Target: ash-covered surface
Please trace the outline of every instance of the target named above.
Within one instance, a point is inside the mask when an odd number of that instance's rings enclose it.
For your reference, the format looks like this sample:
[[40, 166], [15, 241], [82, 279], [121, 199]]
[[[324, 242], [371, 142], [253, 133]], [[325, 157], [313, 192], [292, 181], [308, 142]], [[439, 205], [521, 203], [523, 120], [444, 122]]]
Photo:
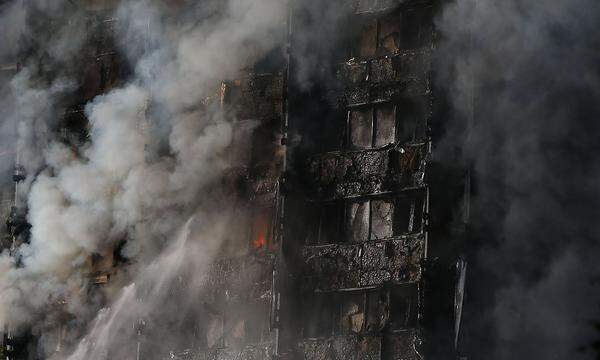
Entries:
[[322, 339], [307, 340], [299, 344], [299, 348], [302, 355], [302, 359], [309, 360], [376, 360], [381, 359], [381, 338], [375, 337], [343, 336], [337, 336], [332, 338]]
[[382, 149], [352, 152], [330, 153], [310, 158], [308, 164], [308, 168], [305, 175], [311, 189], [314, 193], [313, 197], [320, 199], [332, 199], [402, 190], [406, 188], [416, 188], [424, 186], [424, 175], [427, 157], [427, 149], [425, 145], [418, 144], [414, 145], [407, 144], [403, 146], [389, 147]]
[[261, 343], [259, 344], [249, 344], [238, 350], [229, 348], [227, 349], [216, 349], [209, 351], [193, 354], [186, 355], [183, 357], [174, 357], [174, 359], [189, 360], [264, 360], [272, 358], [274, 343]]
[[386, 360], [396, 359], [400, 360], [419, 360], [423, 359], [421, 345], [422, 347], [422, 340], [420, 334], [417, 330], [408, 330], [399, 332], [386, 336], [383, 351], [384, 355], [381, 359]]
[[413, 6], [420, 3], [425, 4], [433, 2], [430, 0], [350, 0], [352, 8], [356, 14], [366, 14], [382, 12], [391, 10], [396, 9], [403, 6]]
[[359, 244], [305, 247], [303, 251], [305, 286], [308, 289], [325, 291], [332, 290], [360, 288], [375, 286], [379, 286], [385, 283], [394, 283], [398, 284], [419, 281], [421, 274], [421, 263], [424, 253], [424, 240], [422, 236], [413, 236], [405, 238], [385, 241], [376, 241]]
[[273, 119], [281, 119], [283, 112], [283, 89], [284, 79], [282, 75], [278, 74], [258, 74], [225, 83], [225, 87], [224, 101], [232, 104], [233, 111], [236, 111], [239, 119], [260, 119], [264, 120]]
[[251, 256], [218, 261], [210, 267], [206, 276], [206, 299], [217, 303], [222, 301], [242, 302], [252, 300], [262, 299], [262, 301], [270, 301], [272, 288], [273, 276], [274, 258], [268, 255], [255, 257]]
[[428, 94], [431, 90], [430, 76], [431, 64], [431, 49], [405, 51], [394, 55], [362, 61], [351, 60], [347, 63], [339, 65], [336, 75], [338, 82], [337, 86], [338, 90], [328, 95], [336, 100], [341, 106], [354, 106], [394, 100], [401, 96], [416, 96]]

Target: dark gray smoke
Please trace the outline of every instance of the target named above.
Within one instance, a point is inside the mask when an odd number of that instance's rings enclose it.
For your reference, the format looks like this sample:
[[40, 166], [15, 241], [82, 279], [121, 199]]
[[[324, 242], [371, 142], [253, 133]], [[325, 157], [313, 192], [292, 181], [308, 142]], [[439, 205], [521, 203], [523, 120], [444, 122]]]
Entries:
[[[3, 18], [11, 19], [11, 21], [0, 21], [0, 29], [3, 39], [0, 50], [0, 118], [5, 119], [11, 116], [11, 109], [7, 105], [15, 101], [10, 90], [9, 82], [16, 71], [16, 64], [15, 60], [18, 50], [17, 44], [21, 29], [24, 27], [24, 12], [17, 2], [9, 2], [0, 5], [0, 14], [4, 14]], [[0, 121], [0, 173], [4, 175], [0, 181], [3, 186], [7, 186], [10, 179], [9, 175], [12, 170], [16, 140], [16, 127], [14, 123], [9, 121]]]
[[600, 317], [599, 286], [600, 265], [598, 261], [600, 233], [597, 222], [600, 215], [600, 156], [598, 138], [600, 134], [600, 51], [600, 37], [596, 34], [600, 20], [600, 3], [594, 0], [550, 0], [528, 1], [457, 0], [443, 7], [437, 22], [441, 37], [439, 54], [438, 83], [445, 85], [453, 109], [444, 139], [434, 153], [439, 159], [452, 162], [458, 148], [465, 164], [472, 167], [474, 190], [471, 225], [475, 230], [469, 246], [475, 266], [471, 268], [470, 311], [464, 320], [471, 326], [467, 346], [473, 359], [590, 359], [595, 357], [590, 345], [598, 337], [591, 323]]

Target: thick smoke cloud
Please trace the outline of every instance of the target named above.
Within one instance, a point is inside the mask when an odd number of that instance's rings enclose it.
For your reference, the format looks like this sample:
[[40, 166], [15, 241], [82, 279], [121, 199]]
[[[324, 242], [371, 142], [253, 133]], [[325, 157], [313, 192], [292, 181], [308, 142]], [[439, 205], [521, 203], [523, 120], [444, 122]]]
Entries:
[[[0, 324], [16, 329], [30, 327], [50, 327], [69, 318], [69, 332], [76, 334], [92, 325], [91, 330], [69, 359], [98, 358], [127, 358], [132, 348], [123, 345], [137, 342], [137, 334], [130, 331], [142, 317], [155, 324], [156, 343], [167, 344], [185, 338], [180, 333], [193, 330], [183, 317], [192, 314], [200, 322], [197, 306], [198, 295], [202, 288], [202, 276], [186, 277], [186, 274], [202, 274], [234, 232], [241, 211], [221, 183], [222, 175], [239, 161], [231, 154], [234, 128], [239, 120], [220, 108], [218, 96], [221, 81], [237, 78], [244, 68], [260, 59], [284, 39], [285, 4], [278, 0], [237, 0], [206, 2], [188, 12], [178, 13], [161, 1], [123, 1], [115, 15], [123, 27], [117, 38], [134, 70], [132, 78], [122, 86], [96, 98], [86, 105], [85, 112], [90, 124], [90, 141], [77, 152], [53, 137], [50, 130], [57, 121], [56, 103], [74, 87], [68, 76], [56, 76], [50, 86], [42, 86], [27, 76], [41, 69], [29, 63], [12, 81], [19, 102], [11, 106], [19, 131], [21, 162], [29, 175], [22, 194], [27, 201], [31, 235], [29, 243], [21, 245], [14, 256], [4, 253], [0, 259], [3, 271], [0, 275]], [[85, 289], [93, 268], [88, 261], [97, 254], [104, 255], [124, 240], [126, 244], [120, 252], [129, 262], [116, 273], [98, 298], [89, 299]], [[67, 62], [82, 42], [67, 31], [59, 31], [46, 50], [56, 63]], [[185, 278], [192, 279], [173, 296], [173, 283]], [[56, 344], [48, 340], [46, 355], [51, 355]], [[64, 350], [54, 358], [65, 358], [68, 351]], [[112, 305], [96, 313], [104, 303]]]
[[435, 152], [439, 160], [452, 162], [456, 147], [462, 150], [462, 161], [472, 167], [474, 190], [471, 225], [476, 231], [469, 245], [472, 251], [471, 288], [467, 295], [472, 308], [464, 320], [471, 326], [467, 347], [472, 358], [503, 359], [589, 359], [595, 357], [589, 346], [597, 336], [591, 323], [600, 316], [598, 279], [600, 267], [595, 259], [598, 253], [600, 233], [596, 224], [600, 209], [600, 195], [597, 139], [599, 134], [600, 54], [597, 50], [600, 42], [595, 29], [600, 20], [600, 2], [584, 0], [564, 1], [557, 0], [520, 1], [457, 0], [443, 7], [437, 23], [441, 35], [438, 83], [445, 84], [453, 110], [444, 139]]
[[[5, 1], [0, 7], [0, 31], [3, 35], [3, 41], [0, 45], [0, 114], [1, 118], [0, 137], [2, 148], [0, 155], [0, 170], [4, 175], [0, 181], [5, 189], [8, 185], [7, 180], [11, 179], [10, 173], [17, 160], [28, 174], [36, 174], [44, 163], [42, 152], [52, 136], [50, 132], [57, 119], [57, 101], [76, 85], [68, 69], [73, 68], [68, 64], [80, 48], [84, 39], [85, 27], [80, 9], [63, 0], [51, 1], [35, 0], [26, 2], [20, 1]], [[53, 75], [46, 84], [35, 83], [33, 78], [46, 71], [54, 71]], [[32, 179], [31, 175], [19, 189], [19, 197], [25, 197]], [[71, 22], [56, 21], [64, 17], [71, 17]], [[19, 67], [23, 70], [13, 77]], [[35, 47], [35, 54], [30, 52]], [[32, 12], [28, 18], [27, 11]], [[46, 30], [40, 32], [40, 27]]]
[[11, 2], [0, 5], [0, 13], [3, 20], [0, 23], [0, 33], [3, 34], [3, 41], [0, 45], [0, 68], [5, 70], [0, 72], [0, 118], [3, 119], [0, 123], [0, 164], [0, 171], [4, 176], [0, 183], [5, 184], [9, 182], [11, 172], [14, 159], [14, 154], [16, 134], [16, 127], [14, 122], [5, 120], [11, 116], [11, 108], [9, 105], [15, 101], [10, 90], [9, 82], [14, 72], [7, 70], [16, 67], [15, 63], [10, 61], [15, 59], [17, 51], [17, 44], [20, 33], [20, 30], [24, 28], [24, 12], [21, 6], [16, 2]]

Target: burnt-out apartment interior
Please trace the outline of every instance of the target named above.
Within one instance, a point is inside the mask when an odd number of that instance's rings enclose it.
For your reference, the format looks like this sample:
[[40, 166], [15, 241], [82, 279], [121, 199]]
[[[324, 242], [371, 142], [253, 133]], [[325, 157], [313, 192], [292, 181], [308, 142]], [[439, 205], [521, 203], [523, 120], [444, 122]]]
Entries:
[[[243, 165], [231, 170], [223, 185], [231, 189], [232, 199], [250, 215], [242, 231], [236, 231], [225, 254], [211, 265], [198, 307], [204, 316], [203, 323], [191, 324], [192, 333], [183, 334], [179, 343], [150, 343], [154, 330], [151, 319], [140, 319], [136, 325], [138, 343], [131, 346], [131, 359], [379, 359], [383, 360], [466, 359], [461, 346], [465, 338], [461, 331], [466, 265], [460, 254], [468, 217], [469, 180], [465, 170], [436, 164], [432, 157], [444, 114], [442, 94], [437, 94], [432, 71], [437, 37], [433, 19], [439, 5], [435, 0], [338, 0], [325, 7], [312, 0], [290, 2], [288, 18], [281, 19], [281, 35], [286, 41], [262, 60], [247, 67], [239, 79], [223, 81], [209, 103], [235, 113], [240, 121], [233, 134]], [[113, 34], [121, 24], [113, 12], [119, 1], [66, 1], [65, 14], [77, 12], [86, 28], [85, 45], [72, 63], [59, 64], [79, 80], [79, 87], [60, 103], [63, 116], [53, 126], [57, 136], [76, 153], [88, 139], [85, 103], [123, 83], [132, 71]], [[27, 62], [38, 62], [36, 81], [44, 82], [56, 64], [45, 64], [53, 59], [38, 51], [40, 42], [47, 41], [60, 20], [36, 15], [33, 7], [26, 17], [32, 32], [21, 39], [19, 56], [10, 64], [2, 64], [1, 75], [14, 74]], [[66, 314], [52, 325], [17, 334], [5, 328], [1, 357], [8, 359], [39, 359], [35, 344], [42, 335], [58, 353], [69, 346], [69, 318]], [[89, 258], [89, 298], [101, 303], [102, 289], [127, 262], [117, 245]], [[6, 221], [6, 235], [1, 246], [9, 251], [29, 239], [25, 203], [16, 190]], [[17, 157], [13, 179], [15, 188], [26, 178]], [[172, 5], [199, 9], [187, 1], [171, 1]]]

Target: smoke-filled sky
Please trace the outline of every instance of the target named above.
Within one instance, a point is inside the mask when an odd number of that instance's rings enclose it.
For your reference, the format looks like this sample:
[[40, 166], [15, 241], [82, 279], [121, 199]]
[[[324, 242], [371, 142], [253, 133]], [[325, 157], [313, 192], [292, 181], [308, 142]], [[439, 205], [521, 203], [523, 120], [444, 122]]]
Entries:
[[463, 161], [472, 168], [475, 195], [473, 199], [472, 222], [475, 233], [472, 242], [471, 294], [466, 294], [472, 306], [465, 320], [472, 328], [468, 346], [476, 359], [595, 359], [590, 346], [600, 335], [593, 326], [593, 321], [600, 319], [600, 265], [598, 261], [600, 233], [597, 222], [600, 212], [600, 150], [598, 141], [600, 133], [600, 40], [596, 28], [600, 21], [600, 3], [593, 0], [503, 0], [457, 0], [445, 6], [437, 20], [440, 36], [438, 82], [447, 90], [453, 111], [446, 134], [435, 155], [447, 160], [455, 147], [462, 148]]
[[[175, 343], [190, 316], [202, 321], [206, 315], [194, 307], [200, 286], [191, 286], [175, 301], [167, 301], [174, 279], [186, 272], [202, 273], [226, 240], [235, 204], [228, 204], [219, 180], [236, 161], [227, 155], [232, 143], [232, 124], [236, 121], [204, 101], [214, 95], [221, 80], [235, 79], [241, 69], [282, 43], [286, 7], [280, 0], [241, 0], [205, 1], [199, 8], [204, 17], [169, 12], [160, 0], [125, 0], [114, 15], [122, 26], [116, 40], [134, 72], [127, 82], [86, 104], [85, 112], [90, 121], [90, 143], [77, 154], [56, 139], [50, 129], [58, 119], [60, 99], [76, 88], [75, 79], [63, 68], [83, 46], [81, 24], [71, 21], [39, 45], [57, 68], [51, 80], [42, 84], [34, 80], [39, 64], [29, 63], [2, 89], [0, 139], [4, 148], [16, 148], [28, 175], [20, 195], [28, 207], [32, 242], [19, 248], [20, 265], [5, 252], [0, 259], [0, 324], [45, 329], [66, 313], [73, 318], [77, 346], [56, 359], [100, 359], [114, 349], [123, 349], [114, 359], [130, 355], [131, 323], [160, 311], [153, 320], [164, 325], [160, 341]], [[436, 22], [439, 33], [436, 81], [444, 89], [453, 110], [434, 155], [439, 161], [454, 161], [455, 148], [461, 149], [461, 161], [472, 168], [474, 191], [471, 221], [474, 231], [471, 248], [465, 326], [470, 330], [466, 350], [472, 359], [590, 359], [595, 356], [589, 347], [599, 336], [592, 323], [600, 318], [597, 219], [600, 215], [600, 171], [598, 137], [600, 133], [599, 38], [594, 35], [600, 20], [600, 3], [594, 0], [458, 0], [442, 4]], [[130, 260], [128, 268], [114, 277], [104, 293], [109, 306], [100, 310], [99, 302], [88, 302], [78, 288], [87, 280], [89, 265], [85, 260], [112, 247], [127, 238], [122, 254]], [[35, 35], [19, 0], [0, 4], [0, 60], [5, 63], [16, 56], [19, 37]], [[33, 6], [50, 19], [77, 13], [70, 1], [32, 1]], [[307, 56], [298, 77], [310, 82], [311, 56]], [[0, 171], [11, 167], [12, 156], [0, 156]], [[330, 5], [322, 9], [337, 19], [336, 10]], [[142, 293], [153, 301], [139, 302]]]

